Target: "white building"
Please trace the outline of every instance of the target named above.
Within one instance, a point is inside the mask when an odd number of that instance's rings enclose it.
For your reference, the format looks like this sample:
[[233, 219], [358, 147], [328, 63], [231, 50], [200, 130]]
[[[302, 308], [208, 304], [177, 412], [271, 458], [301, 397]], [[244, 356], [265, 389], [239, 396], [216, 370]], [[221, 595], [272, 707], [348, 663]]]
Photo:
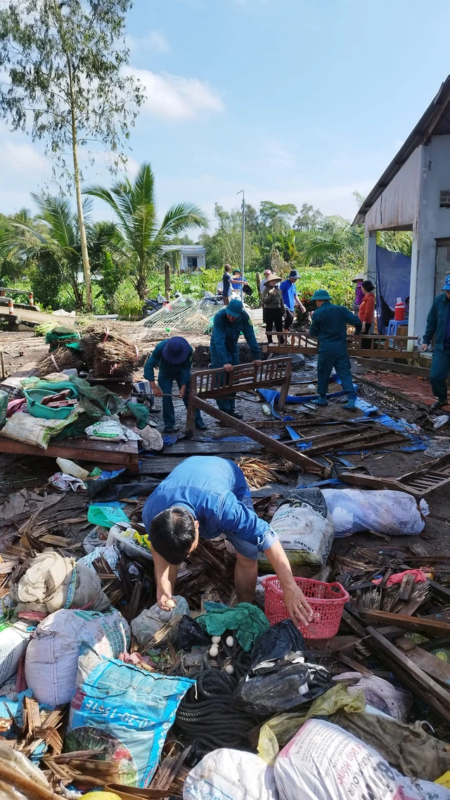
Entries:
[[444, 276], [450, 272], [450, 75], [430, 105], [362, 205], [353, 224], [365, 223], [365, 270], [372, 282], [376, 283], [376, 231], [381, 230], [409, 230], [413, 232], [413, 243], [411, 263], [409, 336], [422, 336], [425, 330], [426, 318], [435, 295], [441, 291]]
[[204, 268], [206, 264], [205, 259], [205, 247], [198, 245], [172, 245], [164, 247], [164, 251], [178, 251], [180, 255], [180, 271], [183, 272], [198, 270]]

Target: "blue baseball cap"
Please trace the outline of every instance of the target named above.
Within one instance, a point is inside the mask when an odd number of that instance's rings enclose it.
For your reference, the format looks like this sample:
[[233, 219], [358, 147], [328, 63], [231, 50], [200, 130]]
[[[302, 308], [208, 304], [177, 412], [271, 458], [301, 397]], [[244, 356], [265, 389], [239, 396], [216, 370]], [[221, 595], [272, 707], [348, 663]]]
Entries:
[[442, 288], [443, 291], [450, 291], [450, 275], [447, 275], [445, 278], [443, 287]]
[[186, 339], [182, 337], [173, 337], [167, 341], [162, 351], [162, 357], [168, 362], [175, 365], [180, 364], [186, 360], [190, 351], [190, 346]]
[[237, 299], [232, 299], [226, 307], [226, 313], [236, 318], [239, 317], [243, 310], [243, 305], [241, 301]]

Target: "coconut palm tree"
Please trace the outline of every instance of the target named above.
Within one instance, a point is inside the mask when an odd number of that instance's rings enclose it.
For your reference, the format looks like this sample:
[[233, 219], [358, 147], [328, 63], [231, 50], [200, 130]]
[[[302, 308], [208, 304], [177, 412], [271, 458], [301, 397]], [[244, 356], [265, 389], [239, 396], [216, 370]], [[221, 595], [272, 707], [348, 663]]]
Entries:
[[205, 216], [197, 206], [189, 203], [182, 203], [172, 206], [167, 212], [160, 226], [158, 224], [155, 197], [155, 184], [154, 175], [149, 163], [143, 163], [133, 183], [127, 178], [114, 185], [111, 190], [100, 186], [94, 186], [85, 190], [85, 194], [104, 200], [114, 212], [118, 221], [118, 233], [116, 243], [128, 257], [130, 264], [130, 272], [137, 292], [141, 299], [145, 299], [149, 274], [161, 262], [165, 246], [171, 244], [173, 238], [191, 227], [204, 228], [208, 224]]
[[[66, 283], [70, 284], [77, 310], [83, 307], [83, 284], [78, 281], [83, 268], [81, 245], [77, 213], [72, 210], [70, 202], [62, 197], [54, 197], [46, 194], [38, 195], [33, 194], [32, 197], [38, 209], [37, 215], [33, 218], [22, 213], [18, 215], [0, 220], [0, 257], [21, 261], [24, 266], [32, 266], [42, 273], [42, 278], [51, 276], [52, 281], [61, 284]], [[92, 201], [86, 198], [83, 207], [88, 245], [95, 251], [107, 244], [115, 234], [115, 226], [110, 222], [103, 226], [93, 225], [90, 217]], [[58, 293], [55, 286], [55, 298]]]

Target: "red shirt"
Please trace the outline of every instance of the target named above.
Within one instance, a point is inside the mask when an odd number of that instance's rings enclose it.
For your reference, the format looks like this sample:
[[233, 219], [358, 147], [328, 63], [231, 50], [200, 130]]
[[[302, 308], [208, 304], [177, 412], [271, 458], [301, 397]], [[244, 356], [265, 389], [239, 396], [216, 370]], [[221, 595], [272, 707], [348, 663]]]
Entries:
[[361, 321], [370, 325], [374, 322], [374, 318], [375, 298], [373, 293], [365, 294], [359, 309], [358, 315]]

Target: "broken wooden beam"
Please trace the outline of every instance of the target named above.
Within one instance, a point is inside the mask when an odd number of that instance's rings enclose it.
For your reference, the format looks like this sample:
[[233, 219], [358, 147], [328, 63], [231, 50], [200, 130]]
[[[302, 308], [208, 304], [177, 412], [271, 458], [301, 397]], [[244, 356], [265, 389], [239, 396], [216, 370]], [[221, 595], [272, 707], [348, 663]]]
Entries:
[[360, 610], [359, 613], [361, 618], [365, 621], [377, 624], [393, 625], [406, 630], [428, 634], [437, 636], [450, 633], [450, 624], [426, 618], [416, 617], [382, 611], [378, 611]]
[[283, 458], [295, 464], [300, 467], [305, 471], [326, 478], [332, 474], [329, 468], [322, 466], [312, 459], [265, 434], [253, 427], [219, 409], [194, 395], [191, 399], [194, 407], [209, 415], [228, 426], [247, 436]]
[[372, 651], [379, 657], [386, 661], [388, 665], [409, 688], [415, 694], [436, 710], [446, 722], [450, 722], [450, 693], [428, 675], [410, 659], [376, 630], [368, 626], [367, 631], [371, 638], [366, 641]]

